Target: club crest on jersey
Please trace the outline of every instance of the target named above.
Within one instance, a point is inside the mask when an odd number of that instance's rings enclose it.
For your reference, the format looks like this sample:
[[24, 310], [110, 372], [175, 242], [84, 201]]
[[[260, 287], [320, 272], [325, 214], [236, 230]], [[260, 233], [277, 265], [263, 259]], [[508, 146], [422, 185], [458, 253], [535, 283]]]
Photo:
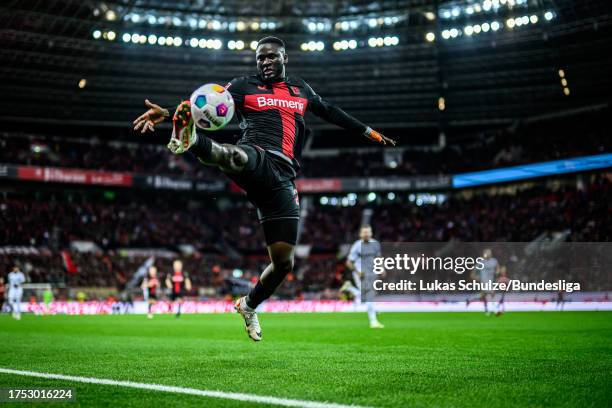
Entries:
[[293, 92], [296, 96], [299, 96], [300, 94], [300, 89], [298, 88], [299, 87], [293, 86], [291, 88]]
[[261, 90], [265, 90], [268, 88], [264, 85], [258, 85], [257, 88]]

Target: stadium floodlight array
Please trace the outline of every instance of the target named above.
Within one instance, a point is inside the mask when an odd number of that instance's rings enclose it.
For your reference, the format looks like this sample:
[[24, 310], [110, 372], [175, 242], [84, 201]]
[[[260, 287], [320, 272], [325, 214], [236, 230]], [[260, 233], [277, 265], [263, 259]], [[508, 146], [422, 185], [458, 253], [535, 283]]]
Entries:
[[123, 18], [125, 22], [136, 24], [141, 24], [153, 26], [170, 26], [194, 29], [206, 29], [214, 31], [222, 31], [237, 32], [251, 30], [251, 31], [274, 30], [280, 26], [280, 22], [260, 19], [242, 20], [234, 20], [222, 19], [218, 17], [206, 16], [201, 16], [193, 14], [185, 15], [178, 14], [166, 15], [155, 14], [153, 11], [134, 11], [126, 14]]
[[[146, 45], [169, 46], [179, 47], [184, 46], [193, 48], [197, 48], [219, 50], [223, 47], [223, 40], [216, 38], [200, 38], [194, 37], [187, 39], [178, 36], [134, 33], [130, 32], [123, 33], [119, 36], [115, 31], [103, 31], [96, 29], [92, 31], [92, 37], [97, 40], [101, 40], [112, 41], [119, 40], [127, 44]], [[372, 37], [365, 41], [359, 41], [355, 39], [346, 39], [333, 42], [333, 49], [337, 51], [346, 50], [352, 50], [361, 46], [378, 47], [395, 46], [399, 44], [399, 36], [388, 36], [384, 37]], [[257, 40], [249, 41], [241, 40], [227, 40], [226, 49], [234, 51], [241, 51], [247, 49], [247, 45], [252, 50], [257, 49]], [[300, 48], [303, 51], [313, 51], [320, 52], [326, 50], [326, 45], [323, 41], [317, 40], [310, 41], [301, 43]]]
[[320, 41], [310, 41], [301, 44], [300, 49], [303, 51], [322, 51], [326, 48], [324, 42]]
[[[463, 28], [458, 27], [446, 28], [441, 33], [441, 37], [446, 40], [456, 38], [460, 36], [470, 36], [490, 32], [496, 32], [505, 26], [507, 29], [511, 30], [515, 28], [536, 24], [543, 21], [536, 13], [531, 15], [525, 15], [506, 19], [505, 24], [499, 21], [495, 21], [472, 24], [465, 25]], [[548, 11], [543, 14], [543, 20], [549, 21], [554, 18], [554, 12]], [[435, 33], [426, 33], [426, 41], [434, 41], [435, 37]]]
[[368, 39], [367, 43], [369, 47], [395, 46], [399, 44], [399, 37], [395, 36], [388, 36], [386, 37], [372, 37]]
[[333, 43], [333, 49], [337, 51], [357, 48], [358, 44], [357, 40], [353, 39], [349, 40], [343, 40], [337, 41]]
[[342, 19], [337, 21], [334, 25], [335, 30], [340, 31], [348, 31], [355, 30], [366, 27], [371, 29], [384, 26], [392, 26], [398, 24], [406, 18], [404, 15], [399, 16], [395, 15], [396, 16], [372, 17], [374, 16], [366, 17], [368, 16], [355, 17], [348, 19]]
[[312, 33], [327, 32], [331, 30], [332, 25], [331, 20], [327, 19], [321, 20], [305, 19], [301, 21], [308, 31]]
[[439, 17], [446, 20], [455, 19], [465, 16], [469, 16], [486, 13], [495, 13], [503, 9], [512, 10], [518, 7], [528, 7], [528, 0], [483, 0], [485, 1], [468, 4], [464, 6], [457, 5], [453, 5], [449, 7], [440, 8], [439, 13]]

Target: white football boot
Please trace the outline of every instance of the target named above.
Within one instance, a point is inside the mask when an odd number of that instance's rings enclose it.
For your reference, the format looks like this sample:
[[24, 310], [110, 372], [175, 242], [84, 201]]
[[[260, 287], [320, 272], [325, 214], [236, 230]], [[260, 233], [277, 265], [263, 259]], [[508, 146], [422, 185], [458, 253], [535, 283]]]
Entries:
[[179, 104], [173, 116], [173, 129], [171, 138], [167, 146], [170, 151], [175, 154], [181, 154], [188, 150], [196, 141], [196, 128], [191, 113], [191, 105], [189, 101], [184, 101]]
[[370, 328], [377, 329], [381, 329], [385, 327], [385, 326], [378, 321], [377, 319], [376, 321], [374, 321], [370, 322]]
[[245, 323], [245, 328], [247, 332], [249, 337], [254, 341], [258, 341], [262, 340], [262, 334], [258, 319], [257, 314], [254, 309], [250, 308], [246, 303], [246, 297], [241, 297], [235, 304], [235, 310], [243, 316]]

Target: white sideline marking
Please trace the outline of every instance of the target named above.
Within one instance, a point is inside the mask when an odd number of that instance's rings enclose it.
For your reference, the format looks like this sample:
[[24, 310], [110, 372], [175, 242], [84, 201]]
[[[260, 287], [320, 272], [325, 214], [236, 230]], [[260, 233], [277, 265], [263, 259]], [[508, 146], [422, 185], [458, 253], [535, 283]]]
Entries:
[[17, 370], [4, 368], [0, 368], [0, 373], [59, 380], [79, 382], [84, 383], [125, 387], [163, 392], [175, 393], [225, 399], [292, 407], [315, 408], [368, 408], [363, 406], [351, 405], [346, 405], [333, 403], [290, 399], [249, 394], [204, 390], [190, 388], [133, 382], [108, 379], [85, 377]]

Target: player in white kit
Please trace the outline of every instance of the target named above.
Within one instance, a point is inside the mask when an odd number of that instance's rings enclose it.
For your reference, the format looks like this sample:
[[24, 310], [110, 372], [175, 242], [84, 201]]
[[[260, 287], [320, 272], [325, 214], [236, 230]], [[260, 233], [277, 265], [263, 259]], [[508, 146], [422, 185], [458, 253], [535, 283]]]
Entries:
[[21, 316], [21, 303], [23, 295], [23, 285], [26, 281], [25, 276], [19, 269], [17, 266], [14, 266], [12, 270], [8, 275], [8, 300], [12, 311], [12, 315], [16, 320], [20, 320]]
[[[477, 279], [482, 283], [496, 282], [496, 277], [499, 273], [499, 264], [496, 258], [492, 257], [492, 250], [487, 248], [483, 252], [483, 264], [482, 268], [476, 268], [475, 270]], [[488, 307], [488, 302], [492, 300], [493, 291], [487, 290], [483, 290], [480, 295], [480, 298], [484, 305], [484, 310], [486, 315], [492, 314]]]
[[350, 250], [346, 264], [349, 269], [353, 272], [354, 285], [347, 281], [341, 289], [351, 292], [353, 294], [356, 306], [360, 304], [362, 299], [362, 282], [365, 282], [364, 291], [369, 321], [371, 328], [385, 328], [378, 320], [373, 300], [374, 294], [372, 287], [373, 281], [376, 277], [373, 271], [373, 266], [374, 258], [381, 255], [381, 247], [379, 242], [372, 238], [372, 228], [368, 225], [363, 225], [360, 230], [360, 239], [353, 244]]

